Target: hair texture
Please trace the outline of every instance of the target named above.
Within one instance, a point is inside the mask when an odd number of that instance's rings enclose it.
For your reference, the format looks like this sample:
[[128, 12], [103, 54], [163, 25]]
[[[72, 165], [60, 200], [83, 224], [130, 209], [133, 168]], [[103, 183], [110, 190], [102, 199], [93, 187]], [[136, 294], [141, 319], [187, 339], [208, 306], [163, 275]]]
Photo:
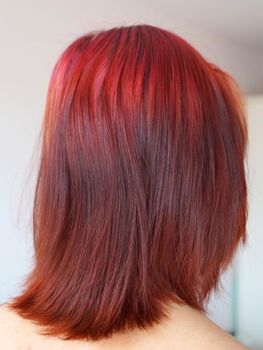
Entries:
[[44, 327], [40, 334], [58, 336], [64, 339], [83, 339], [96, 341], [135, 328], [146, 329], [166, 318], [166, 307], [169, 303], [186, 304], [204, 313], [211, 290], [219, 290], [221, 273], [228, 267], [240, 242], [246, 242], [247, 200], [247, 188], [244, 165], [247, 143], [247, 123], [242, 92], [232, 76], [208, 61], [186, 40], [166, 29], [144, 24], [137, 24], [94, 31], [77, 38], [63, 51], [53, 69], [48, 89], [42, 128], [41, 158], [35, 191], [33, 213], [34, 265], [23, 284], [23, 291], [11, 300], [10, 307], [24, 317]]

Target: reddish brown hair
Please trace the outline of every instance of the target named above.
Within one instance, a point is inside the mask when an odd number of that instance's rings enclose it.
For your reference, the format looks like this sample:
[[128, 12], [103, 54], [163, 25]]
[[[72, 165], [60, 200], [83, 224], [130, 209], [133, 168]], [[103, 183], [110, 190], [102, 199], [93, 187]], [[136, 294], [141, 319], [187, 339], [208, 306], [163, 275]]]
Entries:
[[247, 191], [244, 164], [247, 141], [247, 128], [242, 95], [234, 79], [227, 73], [208, 61], [184, 39], [164, 29], [144, 24], [125, 26], [91, 32], [78, 38], [65, 49], [53, 70], [48, 91], [43, 128], [43, 145], [34, 202], [33, 227], [35, 250], [35, 265], [25, 282], [23, 292], [12, 300], [10, 306], [22, 316], [44, 326], [43, 335], [59, 335], [65, 339], [81, 339], [97, 340], [134, 327], [147, 328], [166, 317], [165, 306], [169, 301], [187, 304], [203, 312], [210, 293], [218, 288], [220, 275], [231, 261], [239, 242], [245, 242], [247, 213]]

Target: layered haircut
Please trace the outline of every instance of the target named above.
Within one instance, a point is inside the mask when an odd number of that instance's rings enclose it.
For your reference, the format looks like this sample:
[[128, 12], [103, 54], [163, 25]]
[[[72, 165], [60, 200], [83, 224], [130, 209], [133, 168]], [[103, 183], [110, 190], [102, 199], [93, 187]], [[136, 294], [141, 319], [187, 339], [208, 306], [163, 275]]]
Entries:
[[35, 253], [34, 267], [24, 282], [21, 294], [13, 298], [9, 306], [23, 317], [43, 326], [41, 334], [58, 336], [64, 339], [98, 340], [136, 327], [146, 329], [167, 317], [166, 306], [170, 303], [186, 304], [204, 313], [212, 290], [219, 290], [221, 275], [231, 262], [238, 245], [246, 241], [247, 191], [244, 160], [246, 156], [247, 138], [247, 123], [242, 92], [231, 75], [206, 59], [187, 41], [168, 30], [151, 25], [139, 24], [94, 31], [77, 38], [62, 53], [53, 69], [48, 90], [43, 125], [43, 139], [40, 164], [36, 186], [32, 221]]

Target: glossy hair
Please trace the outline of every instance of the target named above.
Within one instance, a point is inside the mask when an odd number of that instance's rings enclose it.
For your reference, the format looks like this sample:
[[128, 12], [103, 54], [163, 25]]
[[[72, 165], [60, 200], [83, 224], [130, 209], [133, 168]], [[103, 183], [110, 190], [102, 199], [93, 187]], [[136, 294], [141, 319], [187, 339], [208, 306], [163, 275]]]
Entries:
[[74, 40], [60, 56], [53, 70], [48, 90], [43, 126], [43, 139], [40, 164], [34, 198], [33, 227], [35, 254], [35, 264], [24, 284], [22, 293], [14, 298], [9, 306], [23, 317], [43, 326], [42, 334], [59, 336], [65, 339], [77, 339], [98, 340], [136, 327], [146, 329], [167, 317], [166, 306], [171, 302], [188, 305], [204, 313], [211, 291], [219, 288], [219, 277], [231, 262], [238, 244], [246, 240], [247, 202], [247, 190], [244, 164], [247, 142], [247, 125], [242, 93], [232, 76], [208, 61], [191, 45], [181, 37], [167, 30], [150, 25], [140, 24], [90, 32]]

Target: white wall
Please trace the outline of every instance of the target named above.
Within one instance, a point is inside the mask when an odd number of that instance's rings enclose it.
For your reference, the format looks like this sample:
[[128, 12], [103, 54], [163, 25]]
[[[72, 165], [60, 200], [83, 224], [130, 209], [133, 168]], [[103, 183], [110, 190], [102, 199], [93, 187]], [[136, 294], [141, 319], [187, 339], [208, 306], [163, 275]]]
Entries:
[[248, 238], [248, 242], [246, 247], [240, 256], [239, 263], [239, 296], [238, 300], [239, 312], [239, 332], [240, 338], [249, 340], [253, 345], [253, 349], [263, 349], [263, 133], [263, 95], [248, 98], [249, 146], [248, 151], [248, 165], [249, 171], [248, 176], [249, 198]]

